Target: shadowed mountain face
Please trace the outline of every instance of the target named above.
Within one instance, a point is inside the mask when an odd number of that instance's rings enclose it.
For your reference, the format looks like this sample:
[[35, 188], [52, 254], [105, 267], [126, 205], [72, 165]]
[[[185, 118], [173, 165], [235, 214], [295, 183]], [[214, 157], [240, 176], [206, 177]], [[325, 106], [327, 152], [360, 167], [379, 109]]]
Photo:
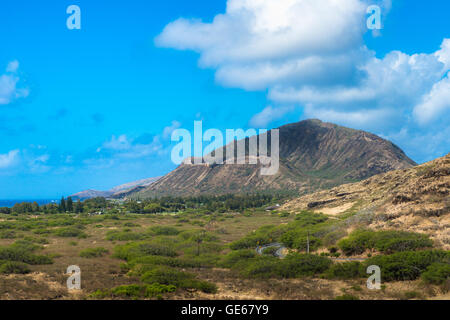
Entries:
[[270, 176], [261, 176], [260, 171], [261, 165], [252, 165], [248, 164], [240, 165], [232, 164], [199, 165], [183, 164], [173, 171], [149, 186], [126, 196], [134, 198], [142, 198], [167, 195], [183, 195], [216, 194], [284, 190], [292, 191], [302, 194], [350, 182], [360, 181], [374, 175], [392, 170], [412, 167], [416, 164], [405, 155], [403, 151], [390, 142], [370, 133], [346, 128], [317, 120], [308, 120], [280, 127], [280, 168], [277, 174]]

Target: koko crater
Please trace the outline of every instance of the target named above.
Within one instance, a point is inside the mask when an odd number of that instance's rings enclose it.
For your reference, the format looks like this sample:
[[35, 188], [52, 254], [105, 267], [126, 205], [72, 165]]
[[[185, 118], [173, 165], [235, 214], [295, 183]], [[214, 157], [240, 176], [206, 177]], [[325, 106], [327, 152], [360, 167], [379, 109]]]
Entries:
[[406, 156], [403, 151], [390, 142], [370, 133], [347, 128], [318, 120], [307, 120], [286, 125], [279, 128], [280, 167], [277, 174], [270, 176], [261, 176], [260, 171], [260, 165], [246, 164], [227, 164], [207, 165], [183, 164], [173, 171], [148, 186], [127, 193], [126, 197], [143, 199], [158, 196], [179, 196], [207, 194], [212, 195], [232, 193], [252, 193], [262, 191], [293, 191], [299, 194], [303, 194], [345, 183], [359, 181], [377, 174], [393, 170], [409, 168], [417, 164]]

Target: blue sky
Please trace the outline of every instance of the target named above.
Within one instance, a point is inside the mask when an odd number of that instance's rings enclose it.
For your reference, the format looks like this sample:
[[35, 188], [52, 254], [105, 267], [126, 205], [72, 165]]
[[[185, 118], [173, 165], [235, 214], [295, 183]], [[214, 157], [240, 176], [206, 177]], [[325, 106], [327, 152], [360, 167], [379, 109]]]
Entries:
[[[393, 141], [417, 162], [421, 163], [448, 153], [450, 148], [450, 81], [448, 74], [450, 61], [450, 24], [450, 3], [445, 0], [434, 0], [432, 5], [424, 1], [408, 0], [376, 1], [342, 0], [337, 8], [331, 0], [266, 0], [151, 1], [47, 0], [41, 1], [3, 0], [0, 5], [0, 198], [56, 198], [89, 188], [103, 190], [130, 181], [165, 174], [176, 166], [170, 161], [170, 132], [177, 127], [192, 129], [194, 120], [202, 120], [205, 128], [270, 128], [308, 118], [315, 118], [373, 132]], [[370, 3], [382, 7], [383, 30], [372, 32], [364, 26], [367, 16], [365, 10]], [[81, 8], [81, 30], [68, 30], [66, 8], [73, 3]]]

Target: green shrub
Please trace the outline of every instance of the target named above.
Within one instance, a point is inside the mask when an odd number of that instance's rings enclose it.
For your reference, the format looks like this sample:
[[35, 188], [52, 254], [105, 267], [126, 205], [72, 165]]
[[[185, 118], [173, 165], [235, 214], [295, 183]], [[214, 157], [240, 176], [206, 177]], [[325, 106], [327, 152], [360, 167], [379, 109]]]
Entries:
[[276, 230], [276, 227], [271, 225], [265, 226], [260, 228], [254, 232], [241, 239], [231, 243], [229, 247], [233, 250], [245, 249], [252, 248], [256, 248], [257, 246], [269, 244], [273, 242], [276, 238], [276, 235], [272, 232]]
[[140, 297], [145, 296], [145, 293], [146, 287], [141, 285], [133, 284], [131, 285], [123, 285], [112, 289], [112, 294], [116, 296], [123, 297]]
[[336, 263], [331, 266], [325, 273], [325, 277], [332, 279], [353, 279], [363, 277], [365, 276], [363, 265], [359, 262], [346, 262], [344, 263]]
[[172, 292], [176, 290], [176, 287], [172, 285], [164, 285], [156, 283], [152, 283], [154, 284], [146, 285], [145, 288], [145, 296], [148, 298], [155, 297], [161, 294], [166, 293]]
[[206, 293], [212, 293], [216, 292], [217, 288], [214, 284], [196, 279], [194, 275], [189, 273], [184, 272], [169, 268], [156, 267], [152, 270], [146, 272], [141, 276], [141, 281], [147, 284], [159, 283], [166, 285], [172, 285], [178, 288], [187, 289], [195, 289], [200, 290]]
[[153, 267], [152, 269], [144, 273], [141, 278], [141, 281], [145, 283], [159, 283], [168, 285], [170, 284], [175, 286], [180, 287], [183, 282], [188, 279], [192, 279], [194, 276], [191, 274], [183, 272], [173, 269], [169, 268], [157, 267]]
[[283, 234], [281, 238], [281, 242], [287, 246], [287, 247], [297, 249], [301, 251], [307, 251], [308, 245], [309, 240], [309, 250], [312, 252], [317, 250], [322, 244], [321, 239], [312, 235], [308, 235], [308, 231], [304, 230], [292, 230]]
[[231, 268], [237, 263], [242, 260], [246, 260], [254, 258], [257, 256], [255, 250], [246, 249], [242, 249], [240, 250], [232, 251], [223, 257], [220, 263], [220, 265], [226, 268]]
[[114, 256], [127, 261], [136, 258], [149, 255], [156, 256], [162, 256], [173, 257], [177, 256], [177, 252], [172, 248], [168, 245], [159, 244], [146, 242], [139, 242], [137, 243], [130, 243], [123, 245], [115, 247], [114, 252], [115, 250]]
[[123, 226], [126, 227], [138, 227], [141, 226], [137, 224], [132, 222], [125, 222]]
[[359, 298], [353, 295], [347, 294], [343, 294], [345, 295], [338, 296], [334, 299], [337, 300], [359, 300]]
[[349, 235], [349, 237], [341, 240], [338, 243], [339, 248], [347, 255], [361, 254], [362, 253], [369, 249], [374, 249], [381, 252], [388, 253], [415, 250], [423, 248], [428, 248], [432, 247], [433, 243], [426, 235], [411, 232], [399, 231], [382, 231], [358, 230]]
[[86, 238], [87, 236], [80, 228], [74, 227], [61, 227], [63, 228], [59, 228], [53, 231], [54, 234], [59, 237], [71, 237]]
[[40, 247], [27, 241], [20, 240], [13, 244], [8, 247], [0, 247], [0, 260], [9, 261], [13, 261], [22, 262], [35, 265], [49, 264], [53, 263], [52, 259], [48, 256], [38, 255], [33, 254], [33, 251], [37, 250]]
[[106, 239], [112, 241], [125, 241], [142, 240], [148, 238], [148, 235], [143, 233], [138, 233], [132, 232], [129, 230], [118, 231], [116, 230], [111, 230], [113, 231], [108, 231], [106, 235]]
[[168, 236], [177, 235], [181, 232], [179, 230], [173, 227], [165, 226], [154, 226], [149, 229], [151, 233], [155, 234], [156, 235], [166, 235]]
[[0, 233], [0, 239], [15, 239], [16, 237], [16, 232], [12, 230], [1, 230]]
[[99, 248], [88, 248], [84, 250], [81, 251], [79, 255], [84, 258], [92, 258], [101, 257], [109, 252], [108, 250], [102, 247], [97, 247]]
[[364, 266], [376, 265], [381, 268], [381, 276], [384, 281], [391, 281], [414, 280], [421, 276], [429, 267], [435, 263], [450, 264], [450, 251], [432, 250], [428, 251], [412, 251], [400, 252], [389, 255], [381, 255], [373, 257], [365, 261]]
[[344, 230], [335, 230], [337, 231], [333, 231], [326, 234], [323, 239], [323, 244], [326, 246], [330, 246], [335, 245], [338, 241], [346, 236], [347, 236], [347, 232]]
[[404, 293], [404, 299], [408, 300], [415, 299], [420, 299], [422, 297], [421, 294], [415, 291], [407, 291], [405, 292]]
[[48, 239], [44, 238], [41, 238], [35, 237], [26, 236], [22, 239], [29, 242], [32, 242], [38, 244], [49, 244], [49, 243]]
[[325, 215], [320, 213], [316, 213], [309, 211], [303, 211], [296, 215], [295, 222], [297, 227], [302, 227], [313, 226], [324, 222], [328, 220], [328, 217]]
[[305, 276], [310, 276], [322, 273], [326, 271], [330, 266], [332, 262], [329, 258], [316, 255], [312, 254], [306, 254], [292, 253], [287, 255], [285, 259], [281, 260], [279, 267], [278, 274], [284, 278], [293, 278]]
[[129, 270], [133, 270], [133, 273], [137, 275], [141, 275], [145, 272], [155, 267], [153, 266], [163, 266], [174, 267], [187, 268], [204, 267], [201, 263], [192, 260], [186, 257], [181, 258], [177, 258], [161, 256], [155, 256], [149, 255], [147, 256], [141, 257], [130, 260], [126, 265]]
[[424, 281], [424, 282], [432, 284], [439, 285], [443, 284], [450, 279], [450, 265], [448, 262], [446, 263], [437, 262], [430, 265], [425, 272], [423, 272], [421, 276]]
[[31, 271], [28, 265], [28, 264], [22, 262], [16, 261], [9, 261], [0, 265], [0, 273], [7, 274], [25, 274], [30, 272]]
[[237, 270], [242, 276], [249, 278], [272, 278], [280, 276], [278, 275], [280, 261], [278, 258], [267, 256], [258, 256], [251, 259], [245, 260], [241, 260], [234, 264], [233, 269]]
[[154, 283], [150, 285], [139, 285], [135, 284], [129, 285], [123, 285], [115, 288], [109, 291], [97, 291], [93, 294], [91, 296], [95, 298], [104, 298], [108, 296], [112, 296], [126, 298], [131, 298], [135, 299], [140, 298], [151, 298], [157, 296], [161, 294], [175, 291], [177, 289], [173, 286], [169, 285], [170, 286]]

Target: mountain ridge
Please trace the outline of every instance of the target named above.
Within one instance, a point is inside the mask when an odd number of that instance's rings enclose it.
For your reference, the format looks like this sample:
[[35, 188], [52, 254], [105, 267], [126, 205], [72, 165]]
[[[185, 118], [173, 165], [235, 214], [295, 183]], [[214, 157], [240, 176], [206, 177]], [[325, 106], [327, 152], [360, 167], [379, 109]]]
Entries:
[[150, 178], [147, 178], [123, 184], [112, 188], [106, 191], [102, 191], [90, 189], [79, 192], [70, 196], [74, 199], [78, 199], [83, 200], [97, 197], [112, 198], [119, 198], [128, 194], [131, 190], [135, 190], [136, 188], [148, 186], [160, 179], [162, 177], [154, 177]]
[[[350, 182], [359, 181], [377, 174], [397, 169], [409, 168], [417, 164], [407, 157], [402, 150], [391, 142], [364, 131], [352, 129], [321, 121], [317, 119], [311, 119], [285, 125], [279, 128], [280, 138], [280, 168], [277, 174], [270, 176], [262, 176], [259, 172], [261, 167], [260, 163], [256, 165], [218, 164], [211, 165], [203, 164], [197, 165], [184, 163], [168, 174], [149, 186], [126, 195], [131, 198], [148, 198], [158, 196], [185, 196], [205, 194], [215, 194], [295, 190], [302, 194]], [[271, 136], [272, 129], [267, 135]]]

